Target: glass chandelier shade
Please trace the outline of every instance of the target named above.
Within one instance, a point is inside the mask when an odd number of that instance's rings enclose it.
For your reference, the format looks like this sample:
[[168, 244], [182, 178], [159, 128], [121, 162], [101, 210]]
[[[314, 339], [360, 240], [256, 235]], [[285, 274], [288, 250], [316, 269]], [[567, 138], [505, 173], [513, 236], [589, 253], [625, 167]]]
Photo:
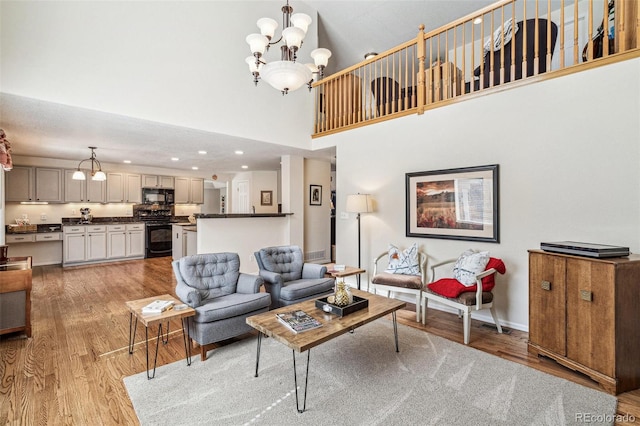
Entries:
[[[288, 3], [281, 8], [283, 17], [282, 22], [283, 30], [280, 38], [273, 41], [278, 24], [275, 20], [268, 18], [262, 18], [257, 21], [257, 25], [260, 30], [260, 34], [254, 33], [246, 37], [246, 41], [249, 45], [252, 56], [245, 58], [256, 85], [261, 79], [284, 94], [296, 90], [306, 84], [310, 90], [316, 74], [322, 79], [324, 70], [332, 53], [327, 49], [319, 48], [310, 53], [316, 65], [309, 64], [305, 65], [297, 63], [297, 56], [312, 20], [310, 16], [303, 13], [292, 14], [293, 9]], [[282, 41], [283, 43], [280, 48], [281, 56], [280, 60], [267, 62], [264, 57], [270, 46]]]
[[72, 176], [72, 180], [86, 180], [86, 174], [81, 170], [81, 166], [83, 162], [87, 161], [91, 161], [91, 169], [90, 173], [91, 175], [91, 179], [95, 181], [106, 181], [106, 174], [101, 170], [101, 166], [100, 162], [96, 159], [94, 150], [98, 148], [94, 147], [89, 147], [91, 150], [91, 157], [87, 159], [80, 161], [77, 168], [74, 172]]

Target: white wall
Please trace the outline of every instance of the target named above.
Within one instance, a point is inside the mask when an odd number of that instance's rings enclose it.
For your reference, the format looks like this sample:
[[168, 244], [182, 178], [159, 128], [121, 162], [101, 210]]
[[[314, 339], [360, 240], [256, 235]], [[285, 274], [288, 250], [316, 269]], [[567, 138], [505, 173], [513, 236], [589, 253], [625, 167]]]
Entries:
[[[330, 229], [331, 163], [325, 161], [305, 159], [304, 164], [304, 174], [306, 201], [304, 210], [305, 226], [304, 240], [305, 244], [303, 250], [309, 261], [317, 263], [331, 262]], [[310, 197], [310, 185], [320, 185], [322, 188], [321, 201], [321, 205], [310, 205], [309, 201]], [[323, 252], [324, 256], [319, 255]]]
[[[355, 218], [341, 219], [339, 213], [344, 212], [346, 193], [371, 192], [376, 202], [376, 212], [362, 216], [362, 247], [363, 265], [371, 271], [371, 260], [391, 243], [407, 246], [415, 242], [429, 255], [429, 264], [452, 257], [471, 247], [490, 251], [492, 255], [503, 259], [507, 267], [507, 274], [497, 279], [496, 300], [499, 318], [511, 327], [527, 330], [528, 326], [528, 249], [538, 249], [541, 241], [569, 240], [628, 246], [632, 252], [640, 252], [640, 83], [640, 58], [457, 103], [430, 111], [316, 139], [318, 145], [337, 144], [337, 257], [341, 263], [357, 264], [357, 231]], [[406, 238], [405, 233], [405, 173], [482, 165], [500, 164], [500, 243], [496, 244], [424, 238]], [[476, 317], [490, 321], [488, 313], [482, 312]]]
[[[311, 145], [312, 114], [299, 114], [300, 111], [311, 111], [313, 98], [304, 87], [283, 97], [280, 92], [262, 82], [255, 88], [245, 58], [251, 54], [244, 37], [259, 30], [255, 22], [264, 15], [280, 21], [283, 1], [118, 1], [94, 2], [66, 1], [44, 2], [34, 1], [4, 2], [0, 3], [0, 39], [2, 43], [2, 92], [169, 124], [308, 149]], [[301, 63], [312, 62], [308, 54], [317, 46], [318, 14], [302, 2], [295, 2], [294, 11], [308, 13], [313, 20], [299, 54]], [[274, 48], [266, 55], [267, 61], [279, 59], [279, 48]], [[242, 84], [227, 84], [238, 81], [237, 75], [247, 76]]]

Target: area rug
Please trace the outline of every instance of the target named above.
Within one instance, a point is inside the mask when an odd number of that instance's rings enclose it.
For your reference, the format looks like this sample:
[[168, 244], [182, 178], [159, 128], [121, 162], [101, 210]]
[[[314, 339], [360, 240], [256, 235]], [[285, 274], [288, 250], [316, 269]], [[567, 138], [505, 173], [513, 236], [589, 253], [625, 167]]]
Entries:
[[[406, 326], [398, 325], [400, 352], [395, 352], [392, 323], [382, 318], [311, 350], [308, 392], [305, 413], [296, 412], [292, 351], [272, 338], [262, 339], [259, 377], [254, 377], [257, 338], [251, 337], [214, 350], [203, 363], [196, 355], [188, 368], [184, 360], [158, 368], [155, 379], [147, 380], [145, 372], [125, 378], [124, 382], [141, 425], [245, 425], [249, 424], [282, 425], [306, 424], [315, 425], [557, 425], [584, 424], [587, 417], [590, 424], [613, 424], [617, 401], [615, 397]], [[306, 353], [297, 355], [298, 387], [303, 386]]]

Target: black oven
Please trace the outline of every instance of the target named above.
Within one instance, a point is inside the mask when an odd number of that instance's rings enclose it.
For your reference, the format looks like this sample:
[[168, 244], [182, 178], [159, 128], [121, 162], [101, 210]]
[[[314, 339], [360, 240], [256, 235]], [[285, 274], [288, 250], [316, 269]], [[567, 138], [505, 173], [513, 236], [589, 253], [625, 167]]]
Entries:
[[172, 225], [168, 222], [146, 222], [145, 226], [146, 228], [146, 245], [145, 258], [171, 256], [172, 254]]

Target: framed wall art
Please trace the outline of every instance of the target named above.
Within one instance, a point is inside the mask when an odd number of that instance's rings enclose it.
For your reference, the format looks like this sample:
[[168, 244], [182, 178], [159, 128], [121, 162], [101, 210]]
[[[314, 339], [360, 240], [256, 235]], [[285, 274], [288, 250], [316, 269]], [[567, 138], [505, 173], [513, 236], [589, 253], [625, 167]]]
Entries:
[[318, 205], [318, 206], [322, 204], [322, 186], [320, 185], [310, 185], [310, 205]]
[[406, 173], [406, 236], [490, 242], [499, 243], [499, 185], [498, 172], [499, 166], [495, 165]]
[[267, 190], [269, 191], [261, 191], [261, 205], [264, 206], [270, 206], [273, 204], [272, 199], [272, 195], [273, 191]]

